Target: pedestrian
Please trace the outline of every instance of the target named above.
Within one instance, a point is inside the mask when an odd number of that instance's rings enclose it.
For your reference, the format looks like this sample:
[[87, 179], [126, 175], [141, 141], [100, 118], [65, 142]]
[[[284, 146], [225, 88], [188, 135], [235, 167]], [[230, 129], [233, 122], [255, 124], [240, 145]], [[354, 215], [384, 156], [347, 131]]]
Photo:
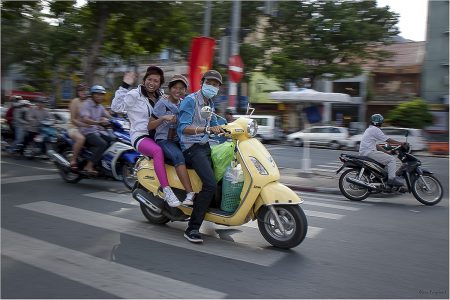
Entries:
[[188, 81], [184, 76], [180, 75], [173, 76], [168, 85], [169, 93], [167, 97], [162, 97], [156, 104], [153, 110], [149, 126], [150, 131], [151, 130], [155, 129], [155, 142], [162, 148], [165, 157], [170, 159], [173, 163], [177, 174], [181, 182], [187, 193], [185, 200], [181, 203], [185, 205], [193, 205], [193, 199], [195, 194], [193, 191], [186, 166], [184, 157], [179, 144], [179, 140], [176, 131], [179, 113], [179, 106], [181, 102], [181, 98], [185, 96], [186, 91], [188, 87]]
[[85, 136], [87, 145], [91, 146], [92, 155], [83, 170], [86, 173], [91, 176], [95, 176], [99, 174], [95, 169], [95, 167], [100, 160], [104, 152], [113, 140], [103, 126], [108, 125], [111, 117], [107, 112], [101, 103], [103, 102], [106, 91], [104, 87], [99, 85], [93, 85], [90, 90], [91, 98], [88, 98], [83, 104], [80, 109], [80, 121], [89, 126], [79, 127], [80, 132]]
[[75, 171], [78, 170], [78, 158], [79, 154], [83, 147], [86, 139], [84, 135], [80, 132], [79, 128], [89, 126], [82, 122], [80, 118], [80, 110], [88, 96], [88, 86], [84, 83], [78, 84], [76, 89], [77, 97], [71, 100], [69, 105], [70, 115], [70, 122], [68, 126], [68, 133], [71, 139], [75, 141], [72, 147], [72, 155], [70, 159], [70, 168]]
[[222, 76], [218, 71], [212, 70], [208, 70], [203, 76], [201, 80], [201, 89], [185, 97], [180, 106], [180, 113], [177, 131], [180, 138], [180, 144], [187, 163], [193, 167], [200, 178], [202, 182], [202, 189], [197, 195], [193, 205], [193, 210], [184, 237], [191, 242], [198, 243], [204, 242], [199, 231], [205, 215], [213, 199], [216, 192], [217, 185], [213, 169], [210, 146], [208, 142], [209, 137], [208, 134], [209, 131], [216, 134], [224, 133], [223, 129], [218, 125], [217, 119], [215, 115], [206, 116], [200, 112], [203, 106], [210, 106], [214, 112], [214, 105], [212, 98], [217, 95], [219, 88], [222, 83]]
[[140, 153], [146, 156], [152, 157], [155, 171], [164, 193], [164, 198], [170, 207], [178, 207], [181, 203], [172, 190], [169, 185], [165, 168], [164, 155], [163, 151], [159, 145], [154, 141], [155, 130], [149, 130], [150, 120], [154, 107], [163, 94], [161, 90], [161, 86], [164, 82], [164, 72], [159, 67], [153, 66], [149, 66], [141, 84], [136, 88], [128, 90], [137, 78], [136, 74], [132, 73], [126, 73], [121, 86], [116, 92], [110, 108], [114, 111], [122, 113], [126, 112], [130, 122], [130, 136], [133, 147]]

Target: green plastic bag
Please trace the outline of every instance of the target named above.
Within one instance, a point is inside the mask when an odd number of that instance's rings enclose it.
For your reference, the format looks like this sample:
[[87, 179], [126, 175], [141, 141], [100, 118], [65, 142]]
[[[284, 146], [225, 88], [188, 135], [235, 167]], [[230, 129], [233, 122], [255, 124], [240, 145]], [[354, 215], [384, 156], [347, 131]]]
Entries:
[[227, 168], [230, 164], [234, 157], [235, 144], [232, 142], [225, 142], [220, 144], [211, 146], [211, 156], [213, 164], [214, 171], [215, 177], [217, 182], [222, 179]]

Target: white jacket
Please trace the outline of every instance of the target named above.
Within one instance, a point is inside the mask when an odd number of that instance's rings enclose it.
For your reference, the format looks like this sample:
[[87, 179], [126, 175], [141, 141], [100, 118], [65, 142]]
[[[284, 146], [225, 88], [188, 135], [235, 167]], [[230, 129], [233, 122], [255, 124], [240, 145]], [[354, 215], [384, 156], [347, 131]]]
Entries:
[[130, 122], [130, 136], [132, 144], [136, 149], [138, 144], [135, 144], [140, 138], [149, 135], [148, 125], [153, 109], [146, 96], [141, 93], [141, 84], [136, 88], [128, 91], [126, 88], [120, 86], [116, 93], [111, 105], [111, 109], [116, 112], [126, 112]]

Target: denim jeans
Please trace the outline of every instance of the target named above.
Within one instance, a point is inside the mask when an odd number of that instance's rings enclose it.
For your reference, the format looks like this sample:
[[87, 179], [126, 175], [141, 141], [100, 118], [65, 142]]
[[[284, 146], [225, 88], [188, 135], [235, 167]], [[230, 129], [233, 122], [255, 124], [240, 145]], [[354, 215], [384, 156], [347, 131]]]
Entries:
[[86, 135], [86, 143], [88, 147], [92, 153], [92, 158], [91, 156], [89, 160], [95, 165], [100, 161], [102, 157], [104, 152], [109, 146], [110, 142], [114, 140], [108, 135], [97, 132], [95, 133], [91, 133]]
[[202, 189], [196, 197], [194, 201], [193, 210], [188, 226], [188, 230], [199, 230], [205, 215], [215, 195], [217, 185], [213, 169], [213, 166], [211, 158], [211, 150], [209, 144], [195, 144], [183, 152], [187, 163], [192, 166], [192, 167], [200, 178], [202, 182]]
[[180, 165], [184, 165], [185, 163], [185, 159], [180, 147], [178, 143], [170, 140], [158, 140], [157, 143], [162, 149], [165, 157], [170, 159], [175, 167]]

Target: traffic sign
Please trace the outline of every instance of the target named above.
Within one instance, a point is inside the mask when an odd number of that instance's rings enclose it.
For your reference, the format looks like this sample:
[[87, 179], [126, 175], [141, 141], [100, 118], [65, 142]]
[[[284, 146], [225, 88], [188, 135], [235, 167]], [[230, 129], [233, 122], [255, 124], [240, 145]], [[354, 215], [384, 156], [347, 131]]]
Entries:
[[237, 83], [242, 79], [243, 75], [243, 63], [241, 57], [238, 55], [234, 55], [229, 58], [229, 62], [228, 73], [231, 81]]

